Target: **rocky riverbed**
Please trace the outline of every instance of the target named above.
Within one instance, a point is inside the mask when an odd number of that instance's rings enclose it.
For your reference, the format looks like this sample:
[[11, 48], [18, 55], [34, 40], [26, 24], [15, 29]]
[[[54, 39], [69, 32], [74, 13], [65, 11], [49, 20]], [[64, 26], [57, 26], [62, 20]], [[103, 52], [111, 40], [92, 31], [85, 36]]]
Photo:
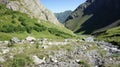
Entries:
[[23, 55], [28, 57], [31, 61], [28, 65], [26, 60], [25, 64], [21, 67], [120, 67], [120, 50], [118, 46], [115, 46], [110, 43], [102, 41], [93, 41], [95, 40], [91, 37], [84, 39], [65, 39], [60, 41], [47, 39], [48, 38], [38, 39], [37, 39], [33, 37], [26, 37], [26, 39], [24, 40], [20, 40], [16, 37], [14, 37], [10, 40], [12, 41], [0, 41], [0, 63], [1, 67], [6, 67], [8, 63], [8, 65], [9, 65], [13, 64], [11, 65], [15, 64], [13, 63], [10, 64], [11, 61], [14, 62], [14, 58], [16, 58], [16, 55]]

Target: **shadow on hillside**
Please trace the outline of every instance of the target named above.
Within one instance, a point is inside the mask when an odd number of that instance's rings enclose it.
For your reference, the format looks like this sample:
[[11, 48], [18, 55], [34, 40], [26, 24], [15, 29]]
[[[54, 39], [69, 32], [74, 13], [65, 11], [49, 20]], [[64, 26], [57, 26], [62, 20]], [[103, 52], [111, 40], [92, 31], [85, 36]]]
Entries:
[[119, 0], [111, 1], [110, 2], [109, 0], [109, 5], [107, 4], [108, 2], [107, 0], [103, 3], [102, 0], [101, 1], [99, 0], [95, 0], [97, 1], [93, 2], [93, 4], [89, 5], [84, 11], [84, 13], [83, 18], [85, 15], [89, 15], [93, 14], [93, 16], [87, 20], [82, 24], [80, 29], [76, 31], [75, 32], [75, 33], [83, 31], [85, 31], [84, 34], [90, 34], [97, 30], [100, 31], [97, 29], [101, 29], [105, 27], [107, 28], [103, 29], [104, 30], [110, 28], [106, 26], [111, 25], [110, 27], [114, 27], [120, 25], [120, 22], [115, 22], [120, 19], [120, 3], [119, 5], [120, 1]]

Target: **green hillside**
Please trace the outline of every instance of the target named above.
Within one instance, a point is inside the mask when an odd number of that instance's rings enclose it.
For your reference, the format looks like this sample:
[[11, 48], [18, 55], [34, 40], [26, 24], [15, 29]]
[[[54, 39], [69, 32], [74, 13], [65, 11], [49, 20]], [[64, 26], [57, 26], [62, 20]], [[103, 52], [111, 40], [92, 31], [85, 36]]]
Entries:
[[103, 40], [113, 43], [115, 45], [119, 45], [120, 47], [120, 26], [113, 28], [106, 31], [98, 34], [97, 39], [99, 40]]
[[7, 6], [3, 5], [0, 4], [0, 40], [7, 40], [5, 39], [9, 40], [9, 39], [14, 36], [15, 38], [15, 36], [21, 39], [24, 38], [29, 35], [39, 38], [43, 37], [52, 38], [65, 38], [72, 37], [72, 32], [68, 30], [63, 27], [59, 27], [53, 24], [48, 22], [49, 21], [38, 21], [38, 20], [34, 18], [30, 18], [28, 15], [17, 11], [13, 11], [5, 7]]

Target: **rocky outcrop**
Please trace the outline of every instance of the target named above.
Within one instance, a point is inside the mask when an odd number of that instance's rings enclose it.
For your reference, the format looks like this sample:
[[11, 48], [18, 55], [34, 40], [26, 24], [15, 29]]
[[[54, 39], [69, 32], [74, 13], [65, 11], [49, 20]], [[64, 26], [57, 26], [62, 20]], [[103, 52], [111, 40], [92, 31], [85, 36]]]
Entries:
[[43, 59], [39, 59], [35, 54], [32, 58], [34, 63], [37, 65], [44, 63], [45, 63], [45, 56]]
[[94, 33], [103, 31], [113, 27], [119, 26], [120, 24], [120, 1], [118, 0], [87, 0], [86, 2], [82, 4], [67, 18], [65, 26], [69, 29], [70, 29], [77, 33], [82, 32], [86, 34]]
[[15, 11], [20, 11], [20, 12], [28, 14], [29, 16], [33, 18], [37, 18], [41, 20], [47, 21], [51, 21], [49, 22], [53, 23], [57, 25], [61, 25], [60, 24], [52, 12], [47, 9], [41, 4], [39, 0], [0, 0], [0, 3], [5, 4], [6, 4], [7, 7]]

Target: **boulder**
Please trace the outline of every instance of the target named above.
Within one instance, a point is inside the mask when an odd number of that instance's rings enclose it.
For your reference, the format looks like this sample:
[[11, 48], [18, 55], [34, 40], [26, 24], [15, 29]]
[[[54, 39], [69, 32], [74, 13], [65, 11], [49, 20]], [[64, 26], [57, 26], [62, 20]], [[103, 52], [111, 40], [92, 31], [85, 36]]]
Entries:
[[19, 43], [20, 41], [17, 37], [13, 37], [11, 40], [12, 43]]
[[44, 49], [47, 49], [49, 47], [46, 45], [42, 45], [43, 50]]
[[78, 59], [76, 59], [75, 62], [78, 63], [81, 61]]
[[5, 42], [2, 44], [7, 45], [9, 44], [9, 41], [3, 41]]
[[34, 37], [28, 36], [28, 38], [27, 36], [25, 40], [31, 42], [31, 41], [35, 41], [36, 39]]
[[6, 60], [2, 57], [0, 57], [0, 62], [5, 62]]
[[9, 58], [12, 59], [15, 57], [12, 55], [10, 55]]
[[83, 38], [82, 40], [86, 41], [87, 42], [94, 42], [94, 37], [90, 36], [92, 37]]
[[2, 49], [2, 54], [5, 54], [9, 52], [11, 50], [7, 49]]
[[32, 55], [33, 62], [37, 65], [45, 63], [45, 56], [43, 59], [39, 59], [35, 54], [33, 57]]
[[57, 58], [50, 56], [50, 61], [56, 63], [58, 62]]

